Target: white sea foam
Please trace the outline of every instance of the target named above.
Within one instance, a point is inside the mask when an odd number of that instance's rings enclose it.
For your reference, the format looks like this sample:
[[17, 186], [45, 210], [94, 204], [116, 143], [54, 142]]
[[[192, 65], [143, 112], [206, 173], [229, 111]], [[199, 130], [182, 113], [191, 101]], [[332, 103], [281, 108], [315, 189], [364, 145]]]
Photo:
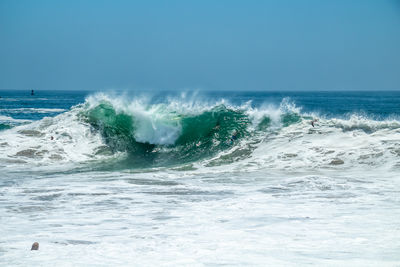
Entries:
[[[312, 127], [309, 120], [304, 119], [300, 122], [274, 131], [265, 132], [263, 136], [257, 136], [260, 139], [242, 140], [239, 145], [221, 153], [210, 160], [205, 160], [203, 164], [207, 166], [221, 165], [221, 170], [225, 168], [225, 161], [237, 170], [247, 169], [252, 170], [263, 169], [295, 171], [306, 171], [322, 169], [367, 169], [371, 170], [382, 169], [396, 170], [399, 166], [400, 160], [400, 129], [398, 121], [379, 121], [365, 120], [361, 123], [353, 118], [349, 121], [333, 119], [321, 119]], [[374, 132], [368, 132], [374, 128]]]
[[[366, 118], [336, 119], [319, 118], [313, 128], [309, 119], [296, 108], [285, 103], [275, 107], [267, 104], [257, 109], [248, 104], [238, 107], [223, 103], [233, 109], [243, 109], [253, 122], [248, 136], [239, 138], [238, 142], [213, 157], [176, 167], [102, 172], [78, 169], [89, 161], [109, 156], [97, 152], [105, 146], [103, 137], [79, 116], [80, 111], [97, 106], [100, 101], [107, 100], [120, 112], [140, 117], [139, 122], [146, 122], [140, 127], [146, 141], [164, 143], [173, 142], [174, 136], [162, 140], [162, 134], [158, 135], [160, 125], [180, 129], [178, 124], [171, 123], [178, 114], [191, 114], [213, 105], [180, 104], [176, 98], [165, 105], [151, 106], [146, 99], [132, 101], [106, 96], [99, 96], [63, 114], [0, 132], [0, 160], [1, 168], [0, 191], [0, 263], [9, 266], [213, 266], [217, 265], [240, 266], [398, 266], [400, 245], [398, 221], [400, 214], [399, 196], [400, 130], [397, 120], [377, 121]], [[285, 127], [279, 118], [288, 113], [300, 113], [300, 121]], [[271, 118], [271, 126], [255, 135], [258, 124], [266, 117]], [[40, 242], [39, 251], [29, 251], [33, 242]], [[64, 168], [64, 164], [72, 164], [71, 168]], [[38, 162], [42, 168], [34, 168]]]
[[0, 122], [5, 122], [22, 123], [31, 122], [31, 120], [21, 119], [16, 119], [8, 116], [0, 115]]
[[12, 109], [0, 109], [0, 111], [5, 111], [9, 113], [21, 113], [25, 114], [38, 113], [59, 113], [67, 111], [65, 109], [55, 108], [14, 108]]
[[[15, 266], [39, 265], [44, 266], [89, 266], [95, 264], [99, 266], [158, 266], [162, 265], [185, 266], [223, 265], [236, 266], [294, 266], [314, 264], [320, 266], [364, 266], [368, 265], [385, 266], [396, 266], [399, 262], [398, 220], [400, 213], [398, 204], [399, 182], [395, 175], [381, 174], [378, 180], [375, 175], [354, 172], [298, 175], [288, 173], [275, 175], [267, 171], [249, 172], [233, 172], [226, 169], [223, 174], [161, 171], [156, 173], [93, 172], [45, 176], [40, 179], [30, 179], [21, 175], [18, 184], [3, 192], [2, 197], [6, 199], [0, 207], [1, 223], [0, 233], [2, 237], [0, 261]], [[39, 251], [28, 251], [35, 240], [41, 245]]]
[[26, 125], [18, 126], [8, 130], [1, 132], [0, 137], [0, 154], [3, 159], [2, 163], [8, 165], [15, 161], [19, 165], [17, 159], [34, 164], [45, 164], [49, 165], [55, 162], [79, 162], [91, 160], [97, 157], [96, 152], [99, 147], [103, 146], [102, 138], [98, 133], [91, 131], [89, 126], [77, 118], [78, 109], [54, 117], [47, 117], [39, 121], [36, 121]]
[[239, 108], [246, 111], [244, 112], [251, 118], [252, 122], [252, 128], [257, 127], [265, 118], [269, 118], [271, 121], [271, 127], [275, 129], [282, 127], [281, 119], [283, 115], [288, 114], [301, 114], [301, 108], [297, 107], [294, 103], [291, 102], [289, 98], [284, 98], [281, 103], [277, 106], [272, 104], [266, 103], [259, 107], [255, 108], [251, 106], [251, 102], [249, 102]]

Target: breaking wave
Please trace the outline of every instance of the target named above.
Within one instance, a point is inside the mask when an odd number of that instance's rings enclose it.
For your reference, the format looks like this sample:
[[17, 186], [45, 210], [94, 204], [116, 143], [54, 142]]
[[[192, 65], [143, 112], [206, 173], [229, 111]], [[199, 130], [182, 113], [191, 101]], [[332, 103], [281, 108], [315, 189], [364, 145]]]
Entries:
[[[249, 102], [239, 106], [233, 105], [223, 99], [212, 103], [178, 98], [155, 102], [148, 98], [128, 98], [103, 94], [96, 94], [87, 98], [85, 102], [60, 115], [12, 128], [0, 125], [5, 130], [0, 133], [0, 164], [6, 166], [13, 164], [29, 163], [47, 166], [55, 162], [62, 163], [83, 163], [99, 169], [168, 167], [189, 169], [201, 166], [211, 167], [225, 166], [229, 163], [232, 168], [267, 168], [276, 169], [323, 168], [377, 166], [395, 168], [400, 165], [400, 144], [399, 140], [400, 124], [397, 120], [378, 121], [354, 115], [348, 119], [328, 118], [314, 114], [305, 114], [293, 103], [285, 99], [277, 106], [266, 104], [256, 108]], [[310, 122], [315, 120], [314, 127]]]

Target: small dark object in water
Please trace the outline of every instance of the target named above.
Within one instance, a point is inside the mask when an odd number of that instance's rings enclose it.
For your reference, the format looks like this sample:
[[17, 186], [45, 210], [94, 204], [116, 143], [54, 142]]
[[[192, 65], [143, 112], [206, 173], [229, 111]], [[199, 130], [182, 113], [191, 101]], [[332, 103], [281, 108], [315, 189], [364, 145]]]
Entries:
[[32, 250], [39, 250], [39, 243], [38, 242], [34, 242], [32, 245], [31, 251]]
[[237, 138], [238, 131], [237, 133], [236, 129], [233, 133], [233, 134], [230, 140], [232, 144]]
[[31, 95], [34, 95], [34, 90], [32, 88], [31, 93]]
[[312, 119], [311, 124], [314, 128], [315, 127], [314, 123], [318, 121], [317, 119], [313, 120]]

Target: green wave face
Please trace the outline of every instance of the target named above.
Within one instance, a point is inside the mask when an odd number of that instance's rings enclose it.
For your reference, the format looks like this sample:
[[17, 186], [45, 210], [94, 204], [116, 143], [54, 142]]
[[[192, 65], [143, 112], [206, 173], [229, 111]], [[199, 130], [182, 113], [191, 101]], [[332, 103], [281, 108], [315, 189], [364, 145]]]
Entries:
[[286, 113], [281, 116], [281, 121], [284, 127], [300, 122], [302, 118], [301, 116], [295, 113]]
[[[251, 120], [241, 111], [229, 109], [222, 105], [213, 107], [198, 114], [179, 114], [174, 111], [169, 111], [162, 107], [156, 113], [152, 113], [146, 117], [141, 113], [122, 111], [116, 111], [112, 104], [105, 101], [103, 101], [93, 108], [87, 109], [80, 114], [82, 119], [91, 125], [93, 129], [100, 132], [105, 142], [112, 152], [124, 151], [129, 153], [127, 159], [118, 163], [122, 167], [141, 168], [177, 165], [195, 161], [212, 156], [219, 152], [232, 146], [230, 139], [233, 132], [237, 130], [237, 138], [240, 139], [250, 134], [247, 130]], [[166, 142], [163, 138], [171, 133], [177, 137], [172, 141]], [[157, 136], [158, 131], [164, 131], [162, 136]], [[147, 135], [149, 136], [149, 140], [142, 140]]]
[[133, 149], [135, 141], [133, 135], [134, 129], [133, 124], [132, 117], [126, 114], [122, 113], [117, 113], [111, 104], [104, 102], [98, 105], [94, 108], [87, 110], [81, 114], [84, 120], [87, 122], [97, 130], [100, 131], [106, 143], [110, 148], [114, 152], [118, 151], [122, 151], [129, 150]]
[[233, 132], [237, 131], [237, 138], [240, 139], [249, 135], [247, 128], [249, 126], [250, 122], [249, 118], [241, 111], [236, 111], [229, 109], [221, 105], [197, 115], [188, 116], [184, 116], [181, 121], [182, 129], [182, 133], [174, 145], [178, 148], [177, 159], [181, 162], [186, 162], [195, 161], [207, 157], [209, 157], [222, 150], [229, 148], [233, 144], [230, 140]]

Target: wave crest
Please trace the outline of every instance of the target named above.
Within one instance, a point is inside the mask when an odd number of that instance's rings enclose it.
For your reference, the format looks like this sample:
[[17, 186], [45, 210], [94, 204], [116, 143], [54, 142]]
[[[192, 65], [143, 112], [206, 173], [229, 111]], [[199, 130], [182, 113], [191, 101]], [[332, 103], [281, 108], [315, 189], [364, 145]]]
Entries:
[[[228, 164], [239, 164], [240, 168], [256, 164], [260, 169], [267, 166], [274, 169], [303, 168], [310, 165], [314, 168], [349, 166], [350, 158], [353, 165], [370, 164], [370, 158], [381, 157], [395, 165], [400, 149], [396, 138], [400, 130], [400, 124], [397, 120], [377, 121], [355, 115], [348, 119], [328, 119], [312, 114], [302, 113], [301, 109], [288, 99], [283, 99], [279, 106], [265, 104], [254, 108], [250, 102], [236, 106], [223, 99], [213, 103], [189, 100], [187, 96], [158, 101], [143, 97], [131, 99], [103, 94], [96, 94], [87, 98], [85, 102], [60, 115], [2, 131], [0, 135], [0, 156], [6, 162], [16, 161], [47, 163], [56, 161], [61, 162], [76, 162], [101, 161], [102, 168], [142, 168], [175, 166], [190, 163], [202, 164], [206, 166], [216, 166]], [[237, 140], [231, 141], [233, 132], [237, 132]], [[314, 128], [310, 122], [316, 119], [316, 123]], [[359, 152], [356, 148], [355, 144], [359, 144]]]

